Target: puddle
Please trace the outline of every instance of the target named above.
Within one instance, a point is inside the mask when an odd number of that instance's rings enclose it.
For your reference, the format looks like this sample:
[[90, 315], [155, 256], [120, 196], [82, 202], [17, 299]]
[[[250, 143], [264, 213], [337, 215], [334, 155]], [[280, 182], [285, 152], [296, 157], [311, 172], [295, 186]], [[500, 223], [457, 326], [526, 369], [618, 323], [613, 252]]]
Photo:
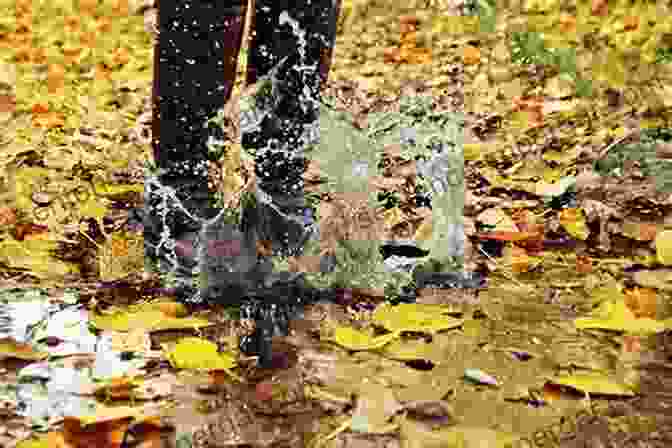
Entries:
[[[110, 336], [105, 334], [95, 335], [89, 329], [88, 311], [75, 303], [78, 295], [67, 291], [59, 297], [49, 296], [46, 291], [39, 289], [8, 289], [3, 291], [0, 301], [0, 338], [10, 338], [18, 344], [17, 351], [26, 350], [21, 344], [29, 344], [33, 352], [45, 352], [49, 355], [42, 361], [23, 361], [24, 366], [16, 372], [16, 381], [0, 382], [0, 399], [15, 404], [17, 413], [28, 418], [37, 430], [46, 430], [51, 422], [58, 420], [67, 415], [88, 415], [96, 409], [96, 398], [80, 396], [82, 390], [91, 389], [97, 381], [122, 376], [135, 368], [141, 367], [145, 362], [140, 356], [129, 360], [122, 360], [121, 353], [112, 349]], [[10, 343], [2, 349], [12, 351]]]

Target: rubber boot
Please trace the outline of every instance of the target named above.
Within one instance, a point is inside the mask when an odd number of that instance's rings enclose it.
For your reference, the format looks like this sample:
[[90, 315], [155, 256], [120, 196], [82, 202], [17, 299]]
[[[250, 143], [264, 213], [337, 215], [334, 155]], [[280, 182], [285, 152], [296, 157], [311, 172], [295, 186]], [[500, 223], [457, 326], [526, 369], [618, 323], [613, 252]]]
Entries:
[[201, 0], [197, 1], [161, 0], [158, 9], [158, 33], [154, 55], [152, 143], [155, 163], [159, 171], [157, 175], [150, 175], [145, 182], [145, 253], [150, 262], [158, 262], [161, 273], [172, 273], [179, 277], [179, 288], [191, 291], [200, 289], [190, 286], [190, 275], [197, 263], [194, 246], [205, 221], [215, 216], [218, 212], [212, 206], [214, 200], [208, 189], [208, 142], [210, 138], [223, 138], [223, 131], [217, 126], [204, 126], [208, 119], [214, 117], [230, 97], [236, 76], [237, 60], [242, 40], [243, 26], [247, 4], [246, 0]]
[[[258, 193], [256, 203], [242, 209], [242, 227], [245, 232], [253, 231], [258, 238], [270, 244], [270, 254], [263, 257], [300, 255], [305, 243], [313, 234], [315, 227], [312, 223], [304, 192], [303, 176], [308, 162], [302, 151], [315, 137], [315, 129], [319, 122], [320, 69], [334, 40], [336, 16], [332, 0], [254, 0], [255, 8], [248, 53], [247, 84], [258, 84], [254, 94], [259, 120], [252, 118], [248, 121], [241, 105], [241, 133], [243, 149], [254, 157]], [[285, 332], [286, 315], [291, 317], [293, 308], [312, 301], [321, 294], [307, 285], [302, 286], [302, 278], [294, 272], [273, 272], [267, 279], [257, 298], [242, 308], [247, 310], [246, 315], [255, 319], [257, 323], [255, 333], [241, 340], [241, 351], [257, 355], [261, 366], [272, 364], [271, 339], [274, 334]]]
[[248, 52], [247, 83], [253, 84], [262, 78], [271, 76], [273, 70], [274, 107], [257, 129], [251, 132], [242, 132], [242, 145], [244, 150], [253, 155], [259, 188], [271, 198], [271, 204], [260, 202], [257, 208], [258, 216], [254, 219], [261, 224], [260, 238], [270, 241], [274, 255], [298, 255], [307, 238], [303, 216], [310, 213], [306, 208], [303, 185], [303, 174], [308, 163], [302, 152], [307, 143], [305, 129], [318, 123], [320, 86], [322, 79], [319, 72], [325, 70], [324, 64], [335, 39], [337, 14], [333, 0], [301, 1], [275, 0], [255, 0], [254, 19]]

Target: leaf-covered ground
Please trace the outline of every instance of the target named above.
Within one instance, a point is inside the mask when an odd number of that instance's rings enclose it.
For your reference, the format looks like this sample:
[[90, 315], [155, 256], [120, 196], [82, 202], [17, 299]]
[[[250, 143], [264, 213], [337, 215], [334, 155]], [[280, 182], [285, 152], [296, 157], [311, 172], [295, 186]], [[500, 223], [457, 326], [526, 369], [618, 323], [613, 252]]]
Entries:
[[[417, 303], [392, 307], [383, 303], [378, 286], [343, 292], [340, 303], [313, 305], [291, 323], [292, 334], [274, 341], [274, 368], [262, 371], [237, 351], [237, 338], [251, 328], [217, 306], [193, 312], [163, 296], [157, 280], [144, 272], [142, 236], [128, 210], [142, 205], [144, 163], [150, 159], [149, 114], [152, 59], [152, 6], [121, 1], [38, 2], [1, 0], [0, 5], [0, 155], [0, 281], [3, 288], [2, 390], [3, 410], [1, 446], [157, 446], [178, 439], [178, 446], [402, 446], [406, 447], [537, 446], [668, 446], [672, 441], [670, 422], [670, 270], [672, 247], [671, 143], [672, 51], [669, 2], [512, 2], [506, 6], [478, 3], [479, 17], [463, 15], [475, 6], [437, 0], [429, 4], [363, 0], [344, 1], [330, 80], [325, 92], [365, 130], [374, 112], [395, 111], [402, 96], [428, 95], [438, 110], [464, 112], [465, 268], [487, 273], [487, 286], [480, 289], [421, 290]], [[371, 183], [388, 194], [386, 204], [352, 213], [357, 204], [345, 194], [327, 202], [331, 228], [379, 232], [382, 238], [429, 239], [431, 211], [411, 201], [417, 167], [399, 148], [387, 147], [385, 172]], [[245, 188], [251, 169], [233, 148], [213, 168], [213, 185], [226, 201]], [[309, 270], [311, 260], [294, 260], [296, 270]], [[25, 321], [31, 331], [9, 331]], [[317, 167], [306, 178], [320, 179]]]

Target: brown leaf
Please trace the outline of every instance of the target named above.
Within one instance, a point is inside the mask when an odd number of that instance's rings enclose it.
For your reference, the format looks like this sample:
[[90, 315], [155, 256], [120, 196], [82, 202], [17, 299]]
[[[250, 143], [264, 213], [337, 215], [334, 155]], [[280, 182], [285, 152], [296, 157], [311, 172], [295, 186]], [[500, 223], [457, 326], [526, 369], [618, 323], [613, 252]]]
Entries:
[[647, 288], [635, 288], [629, 291], [626, 291], [625, 296], [625, 302], [627, 306], [637, 318], [642, 318], [646, 317], [654, 319], [656, 318], [658, 303], [657, 293], [655, 289]]
[[389, 47], [384, 50], [383, 56], [384, 62], [388, 63], [395, 62], [399, 60], [399, 48], [395, 47]]
[[593, 15], [600, 16], [606, 16], [608, 13], [608, 0], [593, 0], [591, 6], [591, 11]]
[[419, 20], [417, 16], [413, 15], [401, 15], [399, 18], [399, 22], [402, 24], [411, 24], [415, 25], [419, 24]]
[[16, 96], [9, 94], [5, 95], [0, 95], [0, 113], [14, 112], [16, 108]]
[[639, 26], [639, 17], [637, 16], [625, 16], [624, 19], [624, 30], [627, 31], [632, 31], [636, 30]]
[[658, 158], [669, 160], [672, 160], [672, 143], [662, 142], [661, 142], [657, 144], [656, 150], [656, 154]]
[[478, 47], [467, 45], [462, 52], [462, 58], [464, 63], [468, 65], [474, 65], [480, 62], [480, 50]]

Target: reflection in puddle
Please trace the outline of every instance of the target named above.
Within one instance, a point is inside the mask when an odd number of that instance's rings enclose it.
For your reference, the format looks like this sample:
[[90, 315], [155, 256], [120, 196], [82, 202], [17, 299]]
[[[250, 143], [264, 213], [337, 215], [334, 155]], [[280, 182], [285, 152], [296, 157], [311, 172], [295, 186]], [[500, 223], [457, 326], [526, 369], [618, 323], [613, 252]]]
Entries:
[[[81, 395], [83, 390], [92, 390], [96, 381], [122, 376], [131, 370], [139, 368], [145, 361], [140, 354], [130, 361], [122, 360], [119, 352], [112, 349], [110, 334], [95, 335], [90, 331], [88, 311], [76, 305], [77, 295], [67, 291], [60, 297], [49, 296], [44, 289], [5, 289], [0, 298], [0, 337], [21, 344], [28, 344], [34, 352], [46, 352], [50, 355], [42, 361], [29, 362], [17, 372], [17, 381], [0, 382], [0, 399], [16, 404], [17, 413], [30, 419], [37, 428], [46, 430], [51, 422], [67, 416], [79, 416], [91, 414], [98, 405], [95, 398]], [[2, 348], [11, 355], [12, 345], [10, 341]], [[24, 348], [19, 345], [18, 351], [23, 352]]]

